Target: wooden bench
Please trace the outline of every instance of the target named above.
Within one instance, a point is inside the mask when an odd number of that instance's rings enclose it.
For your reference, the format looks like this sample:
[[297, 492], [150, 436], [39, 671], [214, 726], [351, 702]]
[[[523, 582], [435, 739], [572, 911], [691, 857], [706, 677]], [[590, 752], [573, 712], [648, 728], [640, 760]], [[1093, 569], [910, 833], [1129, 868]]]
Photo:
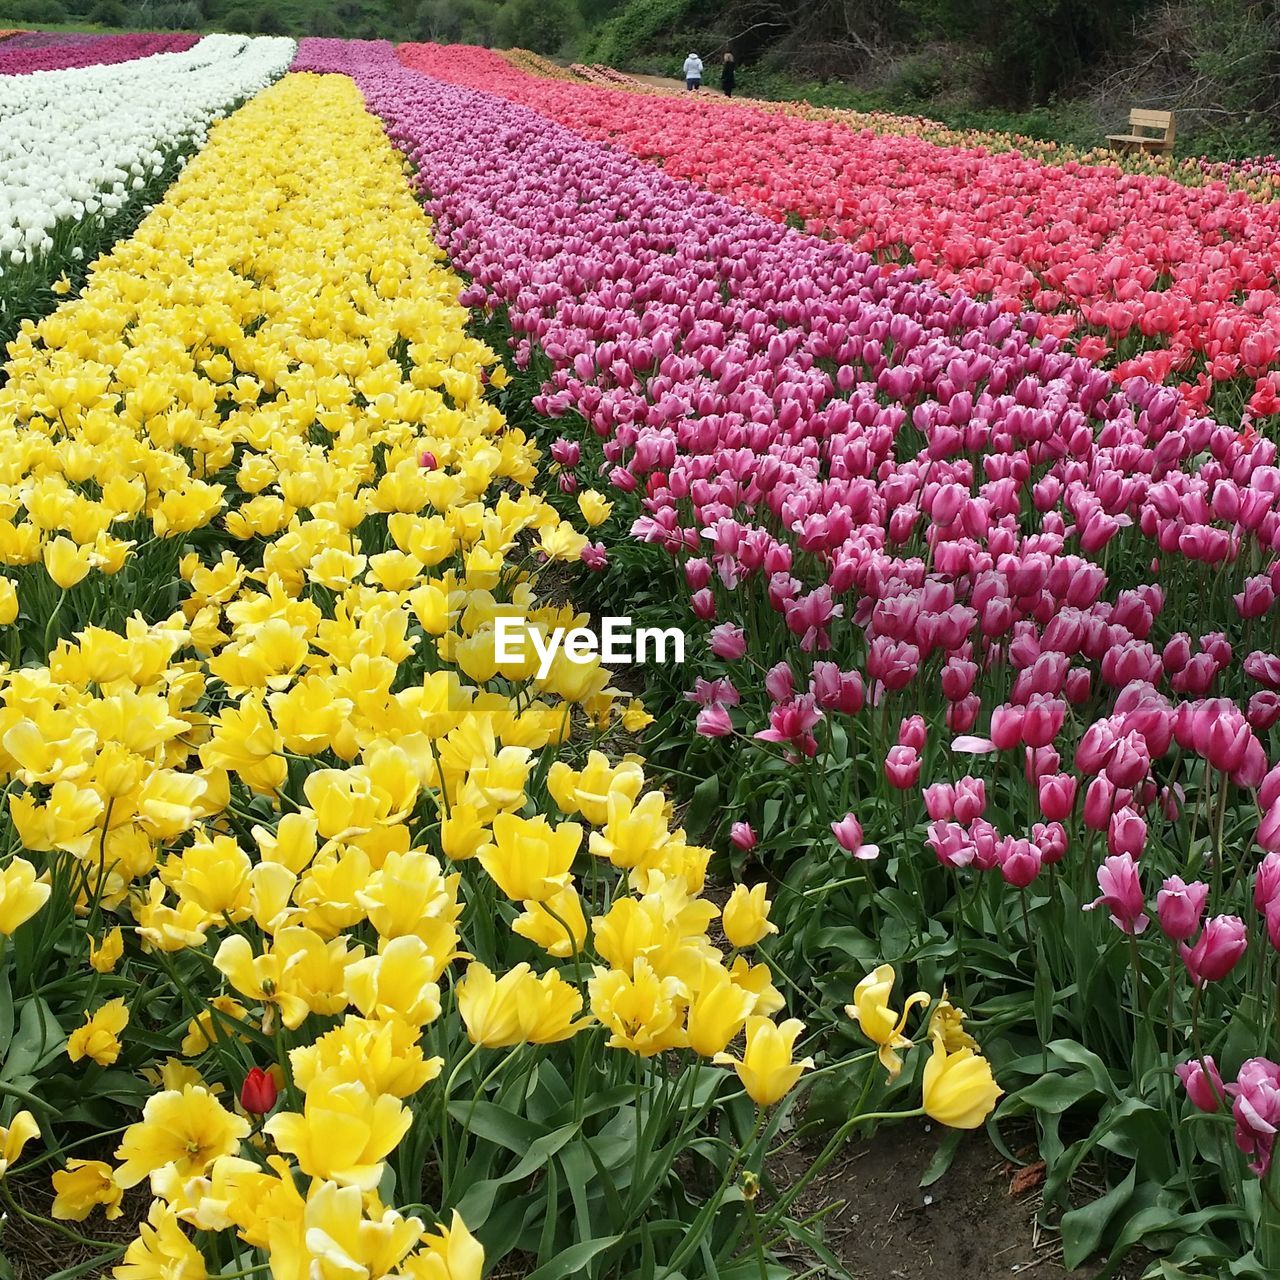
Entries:
[[1127, 152], [1132, 151], [1172, 154], [1175, 136], [1174, 115], [1171, 111], [1149, 110], [1134, 108], [1129, 115], [1130, 134], [1108, 135], [1107, 140], [1115, 150]]

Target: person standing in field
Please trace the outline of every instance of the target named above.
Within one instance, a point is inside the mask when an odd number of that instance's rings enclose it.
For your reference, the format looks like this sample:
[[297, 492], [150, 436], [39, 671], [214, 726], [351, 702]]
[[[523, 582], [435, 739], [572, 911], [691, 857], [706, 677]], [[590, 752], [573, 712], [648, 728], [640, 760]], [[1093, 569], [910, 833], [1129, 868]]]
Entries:
[[721, 88], [726, 97], [731, 97], [735, 86], [736, 74], [735, 60], [732, 52], [726, 51], [723, 57], [721, 81]]
[[690, 52], [684, 63], [683, 67], [687, 90], [692, 91], [698, 90], [700, 86], [703, 68], [703, 64], [696, 52]]

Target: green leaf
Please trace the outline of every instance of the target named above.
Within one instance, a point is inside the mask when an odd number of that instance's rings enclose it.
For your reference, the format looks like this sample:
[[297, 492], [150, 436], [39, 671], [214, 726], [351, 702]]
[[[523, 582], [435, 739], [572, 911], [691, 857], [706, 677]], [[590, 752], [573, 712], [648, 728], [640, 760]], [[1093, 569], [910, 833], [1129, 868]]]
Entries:
[[1042, 1077], [1010, 1096], [1009, 1103], [1020, 1102], [1034, 1110], [1059, 1114], [1097, 1091], [1093, 1084], [1088, 1078], [1079, 1075], [1067, 1077], [1050, 1074]]
[[59, 1024], [45, 1001], [37, 997], [22, 1002], [17, 1031], [9, 1047], [0, 1079], [12, 1081], [20, 1076], [33, 1073], [56, 1056], [66, 1044], [66, 1038]]
[[1103, 1196], [1089, 1204], [1064, 1214], [1061, 1223], [1061, 1233], [1064, 1250], [1064, 1263], [1069, 1270], [1075, 1268], [1096, 1251], [1111, 1220], [1131, 1198], [1136, 1184], [1136, 1169], [1131, 1168], [1126, 1178]]
[[[476, 1183], [465, 1192], [457, 1206], [465, 1221], [482, 1222], [486, 1219], [501, 1189], [529, 1178], [544, 1167], [553, 1155], [561, 1149], [578, 1131], [576, 1125], [566, 1125], [530, 1143], [522, 1158], [502, 1175]], [[479, 1132], [478, 1127], [473, 1124], [473, 1132]]]
[[469, 1123], [470, 1131], [477, 1136], [519, 1154], [526, 1153], [534, 1143], [548, 1135], [548, 1129], [496, 1104], [483, 1100], [476, 1102], [464, 1099], [457, 1099], [449, 1103], [449, 1115], [463, 1125]]
[[695, 787], [684, 820], [684, 826], [691, 839], [695, 839], [704, 832], [716, 811], [720, 800], [720, 783], [718, 775], [713, 773]]
[[963, 1134], [961, 1130], [949, 1130], [942, 1141], [917, 1185], [922, 1189], [929, 1187], [947, 1173], [958, 1150]]
[[525, 1280], [563, 1280], [569, 1276], [576, 1276], [597, 1256], [623, 1239], [620, 1234], [580, 1242], [562, 1251], [558, 1256], [528, 1275]]

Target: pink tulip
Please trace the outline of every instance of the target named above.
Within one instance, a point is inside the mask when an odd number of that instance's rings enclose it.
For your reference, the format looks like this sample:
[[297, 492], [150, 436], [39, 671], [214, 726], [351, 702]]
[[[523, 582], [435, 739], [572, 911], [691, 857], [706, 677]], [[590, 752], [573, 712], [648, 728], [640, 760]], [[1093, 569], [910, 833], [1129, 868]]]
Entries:
[[924, 751], [927, 739], [927, 727], [924, 718], [919, 715], [913, 715], [904, 719], [901, 723], [898, 736], [898, 745], [913, 747], [917, 752]]
[[1040, 777], [1037, 784], [1038, 802], [1040, 810], [1045, 819], [1052, 821], [1065, 821], [1071, 814], [1074, 806], [1077, 789], [1077, 779], [1071, 774], [1054, 774]]
[[968, 866], [973, 862], [975, 855], [975, 848], [968, 832], [956, 822], [938, 820], [930, 824], [927, 842], [934, 851], [941, 865], [957, 868]]
[[862, 827], [856, 817], [850, 813], [840, 820], [831, 824], [831, 829], [838, 845], [858, 860], [872, 861], [879, 857], [878, 846], [864, 843]]
[[957, 780], [954, 786], [954, 806], [953, 811], [955, 819], [963, 824], [971, 823], [985, 812], [987, 800], [984, 779], [967, 775]]
[[758, 843], [755, 832], [749, 823], [742, 821], [732, 823], [730, 830], [730, 840], [740, 851], [751, 851]]
[[1220, 915], [1206, 921], [1200, 936], [1191, 948], [1184, 943], [1180, 945], [1180, 952], [1189, 975], [1197, 986], [1224, 978], [1235, 966], [1247, 948], [1247, 932], [1243, 921], [1234, 916]]
[[728, 661], [734, 661], [744, 656], [747, 648], [745, 634], [741, 628], [731, 623], [722, 623], [712, 629], [709, 639], [710, 648], [716, 656]]
[[1141, 857], [1146, 845], [1147, 833], [1147, 824], [1140, 814], [1130, 806], [1124, 806], [1112, 814], [1108, 826], [1108, 848], [1113, 855], [1127, 853], [1136, 860]]
[[1028, 887], [1040, 873], [1043, 859], [1041, 849], [1030, 840], [1009, 838], [1002, 842], [999, 855], [1001, 873], [1006, 882], [1019, 889]]
[[1160, 927], [1167, 937], [1175, 941], [1184, 941], [1189, 939], [1199, 930], [1209, 892], [1209, 886], [1203, 882], [1195, 881], [1188, 884], [1177, 875], [1167, 878], [1157, 896], [1157, 911]]
[[1249, 1167], [1260, 1178], [1265, 1177], [1270, 1167], [1276, 1134], [1280, 1126], [1280, 1066], [1264, 1058], [1252, 1058], [1241, 1065], [1235, 1082], [1226, 1086], [1225, 1093], [1233, 1099], [1232, 1110], [1236, 1122], [1235, 1141], [1240, 1150], [1250, 1158]]
[[885, 760], [885, 775], [891, 785], [900, 790], [905, 790], [912, 787], [917, 783], [921, 769], [921, 760], [915, 748], [899, 745], [890, 749]]
[[937, 782], [923, 789], [922, 794], [927, 814], [933, 820], [952, 819], [955, 815], [955, 788], [948, 782]]
[[1142, 934], [1150, 921], [1144, 910], [1145, 904], [1140, 882], [1138, 866], [1129, 853], [1105, 858], [1097, 874], [1100, 896], [1083, 908], [1089, 910], [1105, 905], [1114, 924], [1128, 934]]
[[782, 702], [791, 697], [794, 691], [794, 678], [790, 667], [785, 663], [779, 663], [768, 672], [765, 679], [765, 689], [771, 699], [775, 702]]
[[1213, 1057], [1207, 1055], [1203, 1060], [1195, 1059], [1176, 1065], [1174, 1069], [1189, 1099], [1196, 1108], [1204, 1112], [1215, 1112], [1221, 1109], [1227, 1092]]
[[732, 721], [726, 708], [718, 703], [701, 709], [696, 718], [696, 733], [708, 737], [723, 737], [732, 734], [734, 730]]

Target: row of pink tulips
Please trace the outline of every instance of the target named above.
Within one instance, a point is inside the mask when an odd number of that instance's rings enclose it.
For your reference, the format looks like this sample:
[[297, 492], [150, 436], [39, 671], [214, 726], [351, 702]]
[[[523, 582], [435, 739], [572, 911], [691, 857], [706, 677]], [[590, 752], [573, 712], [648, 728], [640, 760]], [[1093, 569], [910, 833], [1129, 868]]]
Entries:
[[118, 35], [85, 35], [77, 33], [31, 33], [25, 36], [18, 36], [0, 46], [0, 75], [17, 75], [98, 65], [112, 65], [161, 53], [182, 52], [194, 46], [199, 36], [182, 33], [133, 33]]
[[1091, 359], [1107, 359], [1120, 379], [1137, 374], [1179, 386], [1187, 405], [1264, 417], [1280, 412], [1280, 257], [1280, 204], [1259, 202], [1216, 181], [1192, 188], [1168, 177], [1128, 174], [1116, 166], [1048, 163], [1016, 151], [992, 152], [977, 145], [940, 147], [916, 135], [879, 133], [708, 98], [656, 96], [543, 79], [517, 70], [497, 55], [476, 49], [401, 46], [400, 56], [411, 66], [448, 80], [498, 92], [590, 137], [660, 163], [666, 173], [698, 183], [775, 220], [798, 218], [809, 232], [840, 237], [882, 259], [911, 262], [942, 287], [995, 298], [1010, 311], [1031, 307], [1045, 315], [1042, 331], [1069, 338]]

